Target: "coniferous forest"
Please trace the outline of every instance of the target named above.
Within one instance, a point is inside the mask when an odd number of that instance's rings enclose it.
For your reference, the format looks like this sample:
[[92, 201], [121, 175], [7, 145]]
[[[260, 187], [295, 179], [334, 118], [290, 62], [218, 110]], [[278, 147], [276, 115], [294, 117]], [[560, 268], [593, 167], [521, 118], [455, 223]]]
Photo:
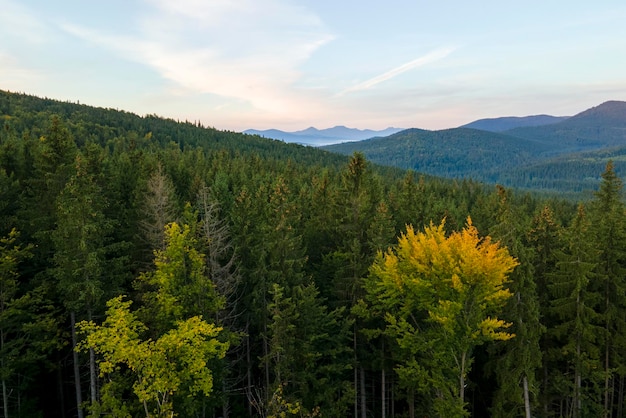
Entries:
[[447, 180], [371, 164], [358, 152], [346, 158], [322, 150], [165, 119], [0, 91], [0, 407], [4, 417], [361, 417], [625, 417], [626, 384], [626, 219], [621, 180], [608, 163], [593, 197], [580, 202], [531, 194], [467, 180]]

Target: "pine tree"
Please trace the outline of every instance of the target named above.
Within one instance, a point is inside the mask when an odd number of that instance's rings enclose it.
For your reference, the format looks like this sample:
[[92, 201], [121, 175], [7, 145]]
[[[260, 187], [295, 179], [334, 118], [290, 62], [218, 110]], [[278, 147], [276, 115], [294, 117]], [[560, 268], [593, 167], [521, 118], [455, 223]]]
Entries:
[[[541, 324], [548, 330], [557, 322], [553, 317], [549, 287], [551, 276], [556, 270], [557, 257], [556, 252], [564, 246], [562, 239], [562, 228], [555, 218], [555, 212], [546, 204], [531, 222], [531, 228], [527, 235], [529, 244], [533, 249], [532, 265], [538, 295]], [[550, 333], [546, 332], [541, 335], [539, 344], [543, 355], [540, 382], [539, 398], [543, 415], [548, 416], [552, 403], [560, 396], [556, 390], [550, 371], [555, 360], [551, 356], [556, 345], [553, 337]]]
[[536, 373], [541, 365], [541, 354], [539, 340], [545, 328], [540, 324], [539, 303], [531, 261], [531, 249], [523, 240], [527, 226], [523, 224], [524, 217], [510, 201], [510, 193], [502, 187], [498, 187], [499, 206], [497, 214], [498, 223], [492, 229], [490, 235], [502, 245], [507, 247], [520, 264], [511, 274], [508, 288], [512, 295], [504, 309], [503, 316], [514, 324], [509, 330], [516, 335], [514, 339], [498, 348], [498, 358], [495, 362], [494, 368], [498, 383], [492, 410], [493, 416], [523, 416], [530, 418], [537, 403], [537, 396], [539, 391]]
[[602, 412], [601, 392], [602, 378], [601, 344], [603, 332], [597, 310], [602, 299], [600, 294], [593, 291], [591, 285], [596, 279], [594, 271], [598, 260], [598, 253], [589, 237], [591, 226], [583, 208], [580, 204], [576, 217], [566, 232], [565, 238], [567, 245], [564, 251], [557, 252], [557, 271], [553, 274], [549, 289], [552, 296], [552, 313], [559, 320], [550, 330], [558, 345], [559, 364], [564, 364], [563, 369], [559, 370], [554, 367], [551, 373], [556, 382], [562, 383], [559, 387], [567, 408], [561, 414], [575, 418], [600, 416]]
[[[94, 179], [94, 171], [84, 154], [78, 153], [75, 160], [75, 173], [70, 179], [57, 199], [57, 226], [52, 235], [55, 251], [53, 258], [54, 267], [51, 272], [57, 280], [58, 292], [63, 295], [64, 304], [70, 314], [72, 332], [73, 348], [77, 343], [75, 332], [76, 315], [83, 316], [90, 320], [102, 306], [106, 288], [115, 289], [116, 283], [104, 283], [106, 268], [106, 236], [111, 232], [112, 224], [104, 217], [103, 210], [106, 203], [103, 199], [102, 191]], [[90, 391], [92, 404], [97, 401], [97, 387], [94, 352], [90, 351]], [[74, 351], [74, 368], [77, 403], [81, 404], [81, 387], [78, 355]]]
[[[614, 389], [617, 377], [623, 378], [626, 374], [626, 359], [623, 354], [626, 349], [626, 338], [623, 333], [626, 328], [626, 246], [626, 235], [625, 208], [622, 198], [622, 182], [615, 173], [613, 164], [610, 160], [602, 177], [602, 181], [591, 207], [591, 217], [593, 224], [592, 238], [599, 252], [597, 291], [603, 295], [601, 312], [603, 316], [604, 336], [604, 368], [605, 378], [603, 394], [604, 398], [604, 416], [610, 416], [616, 402]], [[618, 393], [617, 399], [622, 399], [622, 394]]]

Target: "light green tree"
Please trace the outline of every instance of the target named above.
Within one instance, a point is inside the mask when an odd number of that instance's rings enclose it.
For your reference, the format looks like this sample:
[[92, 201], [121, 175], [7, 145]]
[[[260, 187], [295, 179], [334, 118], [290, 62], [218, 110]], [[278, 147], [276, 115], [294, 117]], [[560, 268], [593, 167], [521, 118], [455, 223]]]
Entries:
[[[176, 322], [175, 326], [155, 340], [142, 338], [147, 328], [130, 309], [131, 301], [126, 301], [120, 296], [109, 301], [105, 320], [102, 325], [84, 321], [76, 325], [86, 337], [78, 346], [78, 350], [86, 350], [93, 349], [101, 358], [98, 364], [101, 377], [106, 377], [120, 372], [125, 366], [133, 377], [132, 390], [143, 407], [146, 417], [172, 417], [175, 412], [174, 397], [182, 391], [190, 397], [200, 393], [207, 397], [213, 389], [213, 373], [206, 363], [211, 359], [224, 357], [229, 344], [218, 341], [217, 336], [222, 329], [204, 321], [198, 316]], [[107, 395], [102, 398], [111, 403], [100, 406], [117, 416], [130, 416], [127, 409], [118, 403], [111, 402], [115, 398], [111, 393], [117, 380], [107, 379], [102, 390]]]

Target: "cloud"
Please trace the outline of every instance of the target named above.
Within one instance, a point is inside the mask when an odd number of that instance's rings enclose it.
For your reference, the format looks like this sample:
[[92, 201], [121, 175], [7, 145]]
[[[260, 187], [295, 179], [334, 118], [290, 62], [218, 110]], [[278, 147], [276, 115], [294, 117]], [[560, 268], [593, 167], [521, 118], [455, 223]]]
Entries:
[[291, 2], [284, 0], [243, 0], [235, 2], [224, 0], [205, 1], [195, 0], [145, 0], [148, 6], [138, 18], [138, 33], [121, 35], [97, 32], [77, 25], [65, 24], [64, 28], [69, 33], [112, 50], [128, 59], [150, 67], [163, 77], [191, 94], [206, 93], [251, 103], [255, 108], [271, 112], [289, 112], [302, 101], [292, 85], [302, 76], [298, 69], [319, 48], [333, 38], [317, 16]]
[[341, 91], [338, 95], [340, 96], [350, 92], [365, 90], [395, 77], [410, 70], [427, 65], [440, 60], [446, 57], [455, 50], [453, 48], [442, 48], [433, 51], [425, 55], [399, 66], [384, 73]]

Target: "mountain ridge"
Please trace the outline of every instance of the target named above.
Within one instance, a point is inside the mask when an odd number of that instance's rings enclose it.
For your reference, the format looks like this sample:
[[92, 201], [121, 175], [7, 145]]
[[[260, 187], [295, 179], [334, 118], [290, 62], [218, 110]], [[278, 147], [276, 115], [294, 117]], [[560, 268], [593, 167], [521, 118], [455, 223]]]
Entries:
[[[626, 174], [626, 159], [623, 152], [626, 147], [626, 101], [608, 101], [559, 122], [539, 126], [519, 127], [501, 132], [493, 132], [465, 127], [434, 131], [411, 129], [402, 131], [385, 138], [374, 138], [362, 141], [326, 146], [321, 149], [344, 154], [361, 152], [374, 163], [418, 171], [430, 175], [452, 178], [469, 178], [490, 183], [498, 183], [508, 187], [576, 191], [580, 191], [580, 185], [591, 186], [598, 184], [600, 180], [599, 176], [608, 160], [615, 156], [615, 170], [619, 175]], [[578, 167], [584, 167], [584, 173]]]
[[557, 123], [569, 118], [569, 116], [554, 116], [542, 114], [540, 115], [522, 116], [524, 117], [512, 116], [480, 119], [458, 127], [461, 128], [470, 128], [493, 132], [503, 132], [511, 129], [524, 127], [548, 125], [549, 124]]
[[402, 128], [389, 127], [382, 130], [361, 129], [351, 128], [342, 125], [338, 125], [331, 128], [319, 129], [312, 127], [297, 131], [289, 132], [276, 129], [261, 130], [249, 129], [242, 132], [249, 135], [256, 135], [268, 138], [282, 140], [286, 142], [317, 146], [328, 145], [334, 143], [362, 140], [380, 136], [387, 136], [405, 130]]

